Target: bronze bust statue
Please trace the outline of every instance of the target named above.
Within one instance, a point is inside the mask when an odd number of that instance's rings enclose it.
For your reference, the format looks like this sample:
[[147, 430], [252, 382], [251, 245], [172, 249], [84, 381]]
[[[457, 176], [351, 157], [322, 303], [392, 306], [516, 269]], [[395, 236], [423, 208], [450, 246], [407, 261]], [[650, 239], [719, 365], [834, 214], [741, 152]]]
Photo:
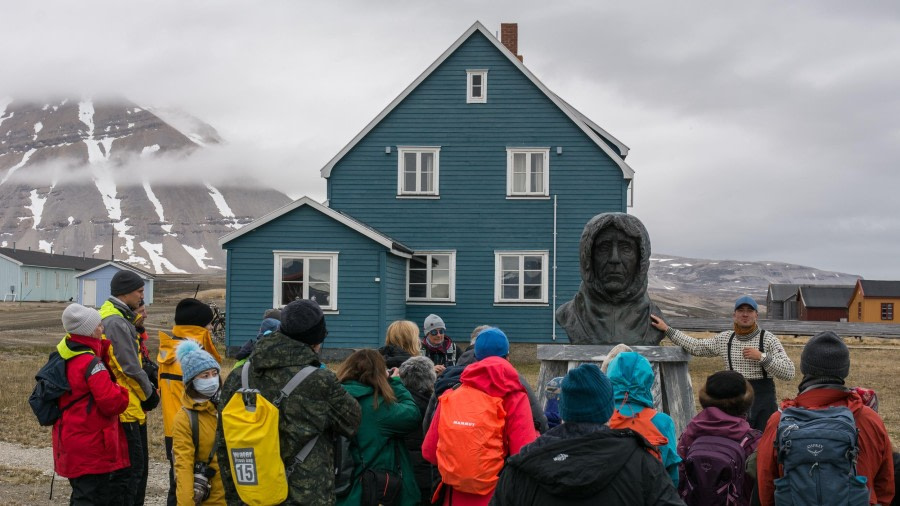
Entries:
[[662, 315], [657, 306], [651, 302], [647, 294], [648, 276], [651, 250], [648, 233], [640, 220], [626, 213], [604, 213], [594, 217], [586, 224], [580, 240], [580, 262], [582, 283], [574, 298], [557, 309], [556, 320], [565, 330], [572, 344], [599, 344], [658, 345], [664, 334], [650, 325], [650, 314]]

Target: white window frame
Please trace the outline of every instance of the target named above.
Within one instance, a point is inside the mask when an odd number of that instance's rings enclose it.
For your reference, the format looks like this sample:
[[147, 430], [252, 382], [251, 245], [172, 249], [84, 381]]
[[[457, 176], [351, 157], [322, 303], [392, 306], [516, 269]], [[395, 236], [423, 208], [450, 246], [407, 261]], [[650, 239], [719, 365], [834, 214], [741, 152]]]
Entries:
[[[426, 272], [426, 297], [411, 297], [409, 289], [410, 285], [410, 259], [406, 263], [406, 298], [407, 302], [426, 302], [455, 303], [455, 286], [456, 264], [456, 250], [437, 250], [433, 251], [416, 251], [412, 256], [427, 256], [426, 264], [429, 266]], [[450, 269], [449, 276], [449, 298], [436, 298], [431, 296], [432, 282], [432, 272], [430, 259], [434, 255], [449, 255], [449, 265]]]
[[[484, 69], [472, 69], [470, 70], [466, 70], [467, 78], [466, 82], [467, 96], [467, 103], [487, 103], [487, 94], [488, 88], [487, 84], [488, 70]], [[473, 76], [477, 75], [481, 77], [481, 97], [475, 97], [473, 93], [474, 89], [473, 80]]]
[[[540, 148], [507, 148], [507, 198], [549, 198], [549, 175], [550, 171], [549, 162], [550, 158], [549, 155], [550, 147]], [[543, 183], [543, 190], [538, 192], [532, 191], [528, 187], [531, 182], [531, 154], [542, 154], [544, 160]], [[514, 156], [517, 154], [526, 154], [526, 190], [523, 192], [514, 192]]]
[[282, 287], [282, 259], [303, 260], [304, 278], [303, 298], [309, 298], [309, 283], [308, 276], [310, 259], [327, 259], [331, 260], [330, 275], [331, 292], [329, 305], [319, 305], [324, 312], [338, 312], [338, 252], [304, 251], [277, 250], [273, 252], [274, 261], [273, 284], [273, 308], [281, 308], [285, 306], [281, 303]]
[[[440, 146], [397, 146], [398, 160], [397, 197], [411, 198], [431, 198], [439, 196], [439, 170]], [[432, 191], [408, 191], [404, 189], [404, 169], [405, 155], [408, 153], [416, 153], [416, 188], [420, 188], [421, 184], [421, 153], [432, 153], [434, 160], [433, 180]]]
[[[513, 250], [509, 251], [495, 251], [495, 285], [494, 304], [543, 305], [548, 304], [548, 288], [549, 284], [548, 273], [549, 251], [545, 250]], [[523, 273], [525, 256], [542, 256], [542, 273], [541, 296], [540, 300], [524, 298], [524, 277]], [[519, 257], [519, 298], [513, 299], [504, 299], [502, 296], [502, 257], [515, 256]]]

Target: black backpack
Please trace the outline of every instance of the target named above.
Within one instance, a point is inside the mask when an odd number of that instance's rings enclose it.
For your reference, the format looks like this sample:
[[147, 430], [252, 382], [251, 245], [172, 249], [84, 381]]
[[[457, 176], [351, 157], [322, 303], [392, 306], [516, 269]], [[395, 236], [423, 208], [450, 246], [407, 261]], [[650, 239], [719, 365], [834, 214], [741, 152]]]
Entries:
[[[38, 421], [41, 426], [51, 426], [63, 415], [61, 413], [91, 393], [89, 392], [72, 400], [64, 406], [59, 405], [60, 397], [71, 390], [66, 374], [66, 360], [62, 358], [58, 352], [54, 351], [50, 354], [47, 362], [38, 372], [35, 377], [36, 384], [29, 398], [29, 403]], [[101, 363], [100, 358], [92, 354], [93, 358], [86, 369], [84, 376], [86, 381], [96, 366]]]

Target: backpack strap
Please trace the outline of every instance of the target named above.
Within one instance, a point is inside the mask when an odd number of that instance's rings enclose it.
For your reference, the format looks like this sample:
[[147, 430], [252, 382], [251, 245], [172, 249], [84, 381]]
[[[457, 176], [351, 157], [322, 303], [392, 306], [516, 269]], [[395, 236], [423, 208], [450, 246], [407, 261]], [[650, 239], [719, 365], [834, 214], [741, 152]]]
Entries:
[[[311, 366], [305, 366], [290, 379], [280, 391], [278, 397], [273, 401], [273, 405], [280, 410], [280, 404], [306, 379], [318, 368]], [[319, 438], [319, 433], [305, 444], [293, 458], [291, 463], [286, 469], [286, 476], [290, 476], [297, 465], [302, 464], [309, 455]], [[247, 385], [246, 380], [248, 376], [247, 370], [249, 363], [249, 359], [242, 371], [242, 384]]]
[[[186, 407], [182, 407], [188, 414], [191, 427], [192, 440], [195, 450], [195, 462], [198, 460], [197, 455], [199, 448], [199, 421], [197, 412]], [[207, 466], [210, 465], [217, 451], [219, 444], [219, 438], [216, 436], [211, 450], [206, 462]]]

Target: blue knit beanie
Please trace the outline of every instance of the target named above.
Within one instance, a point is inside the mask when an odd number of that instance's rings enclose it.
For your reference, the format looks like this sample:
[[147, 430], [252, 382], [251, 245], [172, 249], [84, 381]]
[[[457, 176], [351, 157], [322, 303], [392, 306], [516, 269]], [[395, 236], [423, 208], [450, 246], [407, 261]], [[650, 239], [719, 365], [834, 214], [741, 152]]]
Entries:
[[509, 342], [507, 337], [504, 332], [495, 327], [491, 327], [484, 330], [477, 335], [475, 345], [475, 356], [478, 361], [491, 356], [505, 357], [509, 355]]
[[183, 383], [187, 385], [199, 374], [207, 370], [212, 369], [220, 371], [220, 365], [209, 353], [205, 351], [194, 341], [187, 339], [176, 348], [176, 357], [181, 364]]
[[589, 422], [601, 424], [606, 423], [613, 414], [614, 408], [612, 386], [607, 376], [603, 374], [597, 365], [590, 363], [585, 363], [567, 373], [562, 382], [559, 409], [562, 420], [569, 423], [582, 422]]

